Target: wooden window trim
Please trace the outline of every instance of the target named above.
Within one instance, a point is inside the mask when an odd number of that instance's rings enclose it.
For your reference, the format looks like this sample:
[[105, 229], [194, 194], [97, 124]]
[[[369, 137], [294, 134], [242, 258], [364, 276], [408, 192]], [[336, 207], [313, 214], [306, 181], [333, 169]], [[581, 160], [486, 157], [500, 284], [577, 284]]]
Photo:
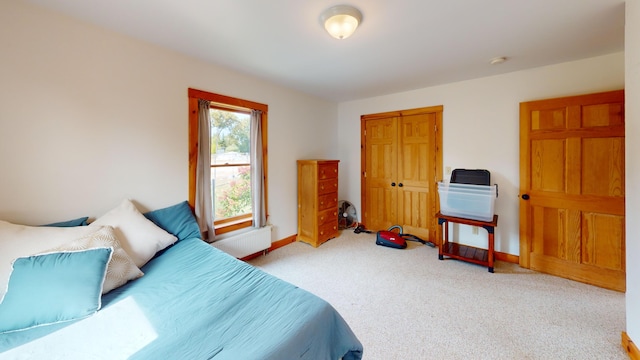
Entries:
[[252, 225], [252, 214], [245, 214], [240, 216], [229, 218], [214, 222], [215, 231], [217, 235], [248, 227]]
[[[204, 99], [218, 104], [213, 107], [218, 108], [222, 105], [229, 105], [230, 108], [237, 107], [262, 111], [261, 123], [262, 127], [262, 152], [264, 172], [265, 202], [265, 207], [268, 217], [268, 168], [267, 145], [268, 134], [267, 130], [268, 110], [268, 105], [263, 104], [251, 101], [189, 88], [188, 91], [188, 99], [189, 115], [188, 124], [189, 176], [189, 189], [188, 202], [193, 209], [195, 205], [196, 175], [198, 152], [198, 99]], [[220, 234], [252, 226], [252, 219], [236, 219], [233, 221], [225, 221], [214, 224], [216, 230], [216, 234]]]

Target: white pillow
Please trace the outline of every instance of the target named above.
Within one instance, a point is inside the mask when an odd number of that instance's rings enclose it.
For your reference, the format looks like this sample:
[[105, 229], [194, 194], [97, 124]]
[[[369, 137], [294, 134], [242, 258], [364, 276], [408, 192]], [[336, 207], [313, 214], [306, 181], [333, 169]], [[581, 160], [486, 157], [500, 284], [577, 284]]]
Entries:
[[115, 235], [113, 227], [109, 226], [100, 226], [97, 231], [88, 234], [78, 239], [49, 250], [48, 252], [55, 252], [69, 250], [85, 250], [95, 248], [111, 247], [113, 250], [111, 260], [109, 261], [105, 280], [103, 286], [102, 295], [130, 281], [138, 278], [144, 275], [142, 271], [135, 265], [133, 261], [122, 247]]
[[74, 239], [79, 238], [98, 229], [94, 227], [91, 228], [87, 226], [71, 227], [46, 227], [30, 226], [14, 224], [0, 220], [0, 298], [4, 295], [11, 271], [12, 262], [19, 257], [32, 256], [30, 255], [41, 253], [53, 247], [59, 246]]
[[107, 225], [112, 226], [115, 230], [115, 234], [124, 249], [132, 259], [137, 267], [141, 268], [145, 264], [159, 251], [174, 243], [177, 238], [156, 225], [142, 215], [130, 200], [124, 199], [121, 204], [93, 222], [87, 227], [94, 228]]

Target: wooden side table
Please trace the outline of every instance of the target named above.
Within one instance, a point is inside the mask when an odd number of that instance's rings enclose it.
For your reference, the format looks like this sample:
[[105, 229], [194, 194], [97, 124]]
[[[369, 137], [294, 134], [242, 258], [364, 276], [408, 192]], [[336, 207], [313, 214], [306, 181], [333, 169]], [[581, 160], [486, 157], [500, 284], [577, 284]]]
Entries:
[[[435, 215], [438, 219], [439, 229], [439, 237], [442, 241], [439, 247], [439, 252], [438, 256], [440, 260], [444, 260], [444, 256], [481, 265], [488, 267], [488, 271], [494, 273], [494, 231], [497, 226], [498, 215], [493, 215], [493, 220], [488, 222], [470, 219], [461, 218], [445, 215], [439, 212]], [[451, 242], [449, 242], [449, 229], [448, 224], [449, 222], [482, 227], [488, 231], [488, 249], [483, 249]], [[443, 227], [444, 229], [444, 237], [443, 234]]]

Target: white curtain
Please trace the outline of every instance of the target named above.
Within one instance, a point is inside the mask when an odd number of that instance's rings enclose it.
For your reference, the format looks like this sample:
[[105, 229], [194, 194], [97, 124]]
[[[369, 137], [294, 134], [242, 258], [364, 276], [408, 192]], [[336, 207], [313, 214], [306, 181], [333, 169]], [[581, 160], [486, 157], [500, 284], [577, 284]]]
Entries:
[[195, 213], [201, 233], [206, 233], [204, 239], [209, 242], [215, 241], [215, 233], [213, 225], [213, 215], [212, 196], [211, 191], [212, 187], [211, 176], [211, 143], [209, 111], [211, 102], [199, 99], [198, 102], [198, 148], [196, 174]]
[[257, 228], [262, 227], [266, 225], [266, 213], [264, 197], [264, 175], [262, 143], [262, 130], [261, 125], [262, 111], [258, 110], [252, 110], [251, 115], [250, 129], [251, 153], [251, 175], [252, 197], [253, 225]]

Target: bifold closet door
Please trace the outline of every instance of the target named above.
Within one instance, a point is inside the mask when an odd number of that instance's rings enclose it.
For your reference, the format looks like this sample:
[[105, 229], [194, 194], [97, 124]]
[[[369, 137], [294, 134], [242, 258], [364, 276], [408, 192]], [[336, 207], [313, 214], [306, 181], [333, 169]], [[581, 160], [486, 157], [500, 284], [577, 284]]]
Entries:
[[437, 222], [434, 216], [437, 211], [436, 183], [441, 175], [441, 135], [442, 107], [427, 108], [362, 116], [362, 161], [363, 165], [362, 186], [363, 221], [367, 228], [374, 230], [386, 229], [393, 225], [401, 225], [405, 233], [414, 234], [426, 240], [436, 241]]

